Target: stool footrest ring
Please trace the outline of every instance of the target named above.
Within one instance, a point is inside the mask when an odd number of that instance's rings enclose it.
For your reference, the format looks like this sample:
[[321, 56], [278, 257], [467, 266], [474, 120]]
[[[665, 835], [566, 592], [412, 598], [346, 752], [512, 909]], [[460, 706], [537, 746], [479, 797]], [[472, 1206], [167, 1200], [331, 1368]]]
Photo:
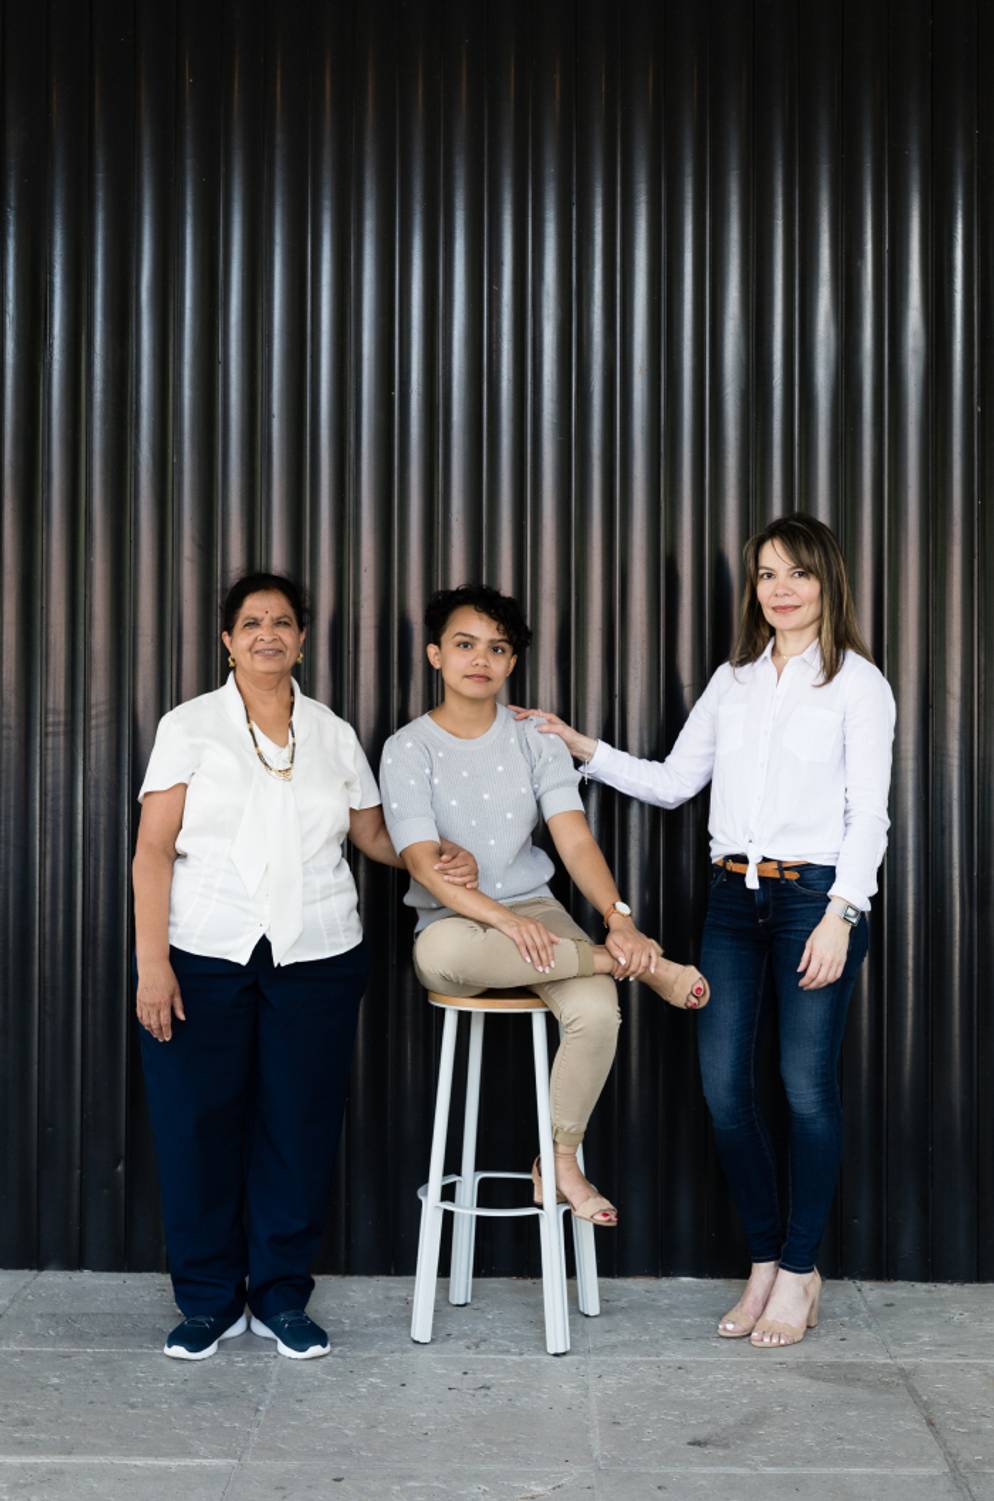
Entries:
[[[438, 1200], [438, 1208], [455, 1214], [486, 1217], [520, 1217], [544, 1214], [543, 1206], [533, 1204], [514, 1208], [496, 1208], [468, 1205], [460, 1205], [450, 1200]], [[523, 1173], [489, 1171], [491, 1172], [479, 1172], [474, 1175], [477, 1182], [484, 1178], [499, 1179], [524, 1180], [531, 1182], [531, 1174]], [[451, 1174], [442, 1177], [442, 1187], [461, 1181], [461, 1174]], [[428, 1185], [424, 1184], [417, 1189], [417, 1197], [423, 1202], [427, 1201]], [[557, 1212], [564, 1213], [569, 1210], [569, 1204], [556, 1204]]]

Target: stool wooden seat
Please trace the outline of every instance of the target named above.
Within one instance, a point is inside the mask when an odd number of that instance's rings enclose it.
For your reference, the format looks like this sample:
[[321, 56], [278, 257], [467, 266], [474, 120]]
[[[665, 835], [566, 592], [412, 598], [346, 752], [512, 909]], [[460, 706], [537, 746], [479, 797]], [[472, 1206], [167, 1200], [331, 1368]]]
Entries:
[[[449, 1303], [460, 1307], [471, 1302], [476, 1218], [538, 1216], [540, 1227], [546, 1347], [550, 1354], [566, 1353], [570, 1346], [562, 1218], [570, 1206], [557, 1202], [549, 1093], [549, 1070], [545, 1003], [537, 994], [526, 989], [489, 991], [467, 998], [428, 991], [429, 1003], [445, 1011], [428, 1182], [417, 1191], [422, 1204], [411, 1333], [415, 1342], [431, 1341], [442, 1224], [446, 1211], [453, 1215]], [[542, 1205], [533, 1204], [530, 1172], [480, 1171], [475, 1166], [484, 1026], [487, 1015], [531, 1015], [537, 1119], [543, 1191]], [[462, 1013], [471, 1016], [460, 1174], [443, 1175], [458, 1022]], [[572, 1218], [579, 1308], [590, 1317], [600, 1312], [593, 1224]], [[511, 1208], [489, 1208], [478, 1205], [479, 1183], [485, 1179], [522, 1180], [529, 1184], [528, 1205]], [[455, 1184], [453, 1199], [443, 1198], [443, 1189]], [[577, 1154], [582, 1171], [582, 1147]]]
[[456, 997], [432, 991], [427, 992], [429, 1002], [436, 1006], [468, 1011], [482, 1011], [500, 1015], [508, 1012], [548, 1010], [545, 1003], [535, 992], [519, 989], [506, 991], [488, 990], [475, 996], [466, 998]]

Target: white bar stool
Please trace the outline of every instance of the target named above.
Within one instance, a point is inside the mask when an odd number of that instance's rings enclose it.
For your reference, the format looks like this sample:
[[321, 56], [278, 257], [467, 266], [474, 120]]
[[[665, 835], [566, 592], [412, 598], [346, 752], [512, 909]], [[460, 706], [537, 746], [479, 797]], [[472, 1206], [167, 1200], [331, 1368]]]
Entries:
[[[471, 998], [459, 998], [429, 991], [428, 1000], [445, 1011], [428, 1182], [417, 1190], [422, 1204], [411, 1332], [414, 1342], [431, 1342], [442, 1224], [445, 1211], [454, 1215], [449, 1294], [449, 1302], [457, 1307], [471, 1302], [476, 1217], [539, 1217], [547, 1352], [565, 1354], [570, 1348], [562, 1217], [570, 1206], [556, 1203], [555, 1170], [549, 1098], [549, 1067], [546, 1030], [546, 1006], [539, 996], [525, 989], [505, 992], [488, 991]], [[482, 1179], [520, 1179], [532, 1184], [529, 1172], [477, 1171], [475, 1163], [484, 1026], [486, 1015], [531, 1016], [543, 1205], [504, 1209], [478, 1206], [478, 1189]], [[460, 1013], [471, 1015], [460, 1174], [443, 1175], [457, 1031]], [[572, 1219], [579, 1309], [588, 1316], [597, 1316], [600, 1310], [593, 1223]], [[454, 1200], [442, 1198], [443, 1188], [456, 1184]], [[577, 1158], [583, 1168], [582, 1147]]]

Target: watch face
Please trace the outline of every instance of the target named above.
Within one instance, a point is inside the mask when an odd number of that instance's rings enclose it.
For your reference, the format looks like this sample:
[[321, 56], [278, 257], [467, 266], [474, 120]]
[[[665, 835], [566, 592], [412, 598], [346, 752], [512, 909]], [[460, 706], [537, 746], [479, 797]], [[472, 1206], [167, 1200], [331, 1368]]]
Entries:
[[619, 900], [614, 903], [614, 910], [621, 915], [628, 916], [632, 916], [632, 910], [630, 906], [623, 901]]

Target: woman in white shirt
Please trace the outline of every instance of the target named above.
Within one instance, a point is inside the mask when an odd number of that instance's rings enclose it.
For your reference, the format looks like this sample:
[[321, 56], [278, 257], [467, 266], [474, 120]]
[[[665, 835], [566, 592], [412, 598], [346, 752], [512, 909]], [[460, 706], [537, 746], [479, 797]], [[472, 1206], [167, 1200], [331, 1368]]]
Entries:
[[[718, 1334], [768, 1348], [796, 1343], [817, 1321], [821, 1282], [814, 1264], [838, 1177], [842, 1132], [837, 1067], [849, 999], [868, 944], [867, 917], [885, 847], [895, 701], [858, 628], [842, 554], [831, 530], [814, 518], [799, 514], [774, 521], [745, 546], [746, 585], [740, 629], [732, 659], [715, 672], [664, 763], [638, 759], [581, 734], [543, 711], [544, 731], [560, 735], [591, 777], [657, 806], [673, 809], [712, 783], [709, 828], [714, 866], [700, 965], [711, 986], [711, 1004], [698, 1018], [701, 1072], [720, 1155], [745, 1227], [753, 1265], [740, 1302], [719, 1321]], [[786, 1224], [778, 1201], [774, 1155], [756, 1101], [755, 1058], [766, 973], [771, 973], [777, 1001], [781, 1072], [790, 1118], [790, 1196]]]
[[[253, 1333], [276, 1340], [279, 1353], [299, 1360], [328, 1353], [327, 1335], [304, 1311], [314, 1284], [308, 1270], [319, 1244], [330, 1189], [357, 1018], [368, 969], [354, 882], [342, 848], [346, 837], [372, 859], [401, 868], [384, 824], [377, 785], [352, 727], [298, 689], [291, 672], [301, 658], [308, 617], [301, 586], [277, 574], [251, 574], [233, 584], [223, 604], [223, 639], [232, 671], [224, 687], [179, 705], [161, 719], [140, 795], [142, 810], [134, 867], [138, 1017], [147, 1094], [159, 1167], [165, 1235], [176, 1300], [184, 1319], [166, 1340], [165, 1354], [194, 1361], [215, 1354], [219, 1340], [245, 1332], [247, 1300]], [[439, 853], [439, 870], [457, 884], [475, 884], [476, 862], [453, 847]]]

